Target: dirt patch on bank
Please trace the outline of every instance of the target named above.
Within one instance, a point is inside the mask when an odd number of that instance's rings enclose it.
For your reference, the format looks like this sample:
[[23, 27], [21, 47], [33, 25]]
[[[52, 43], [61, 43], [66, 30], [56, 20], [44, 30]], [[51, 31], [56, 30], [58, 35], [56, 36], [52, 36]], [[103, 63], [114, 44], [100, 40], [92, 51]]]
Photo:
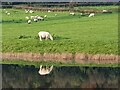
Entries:
[[32, 61], [38, 61], [36, 62], [43, 61], [50, 61], [61, 62], [65, 63], [69, 62], [73, 62], [73, 61], [77, 63], [86, 64], [91, 63], [104, 64], [119, 63], [120, 56], [111, 54], [112, 55], [106, 54], [97, 54], [95, 55], [89, 54], [75, 53], [77, 54], [67, 53], [61, 53], [63, 54], [57, 53], [46, 53], [42, 54], [36, 53], [13, 53], [7, 52], [9, 53], [0, 53], [1, 54], [0, 56], [2, 56], [2, 59], [13, 60], [17, 60]]

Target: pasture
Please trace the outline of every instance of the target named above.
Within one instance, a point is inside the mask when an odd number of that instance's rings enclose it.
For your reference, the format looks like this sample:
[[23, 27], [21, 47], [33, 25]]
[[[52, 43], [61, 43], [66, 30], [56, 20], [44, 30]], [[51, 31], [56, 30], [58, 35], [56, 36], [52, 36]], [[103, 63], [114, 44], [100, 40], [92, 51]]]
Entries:
[[[80, 13], [74, 13], [76, 14], [75, 16], [69, 15], [69, 12], [52, 12], [48, 13], [48, 12], [35, 11], [35, 13], [29, 14], [25, 14], [25, 11], [20, 9], [5, 9], [11, 13], [11, 15], [6, 15], [3, 9], [2, 12], [2, 52], [23, 52], [42, 53], [67, 53], [67, 52], [75, 54], [76, 53], [80, 53], [99, 54], [118, 54], [118, 13], [114, 12], [110, 14], [103, 14], [101, 13], [95, 14], [95, 17], [88, 18], [90, 17], [86, 16], [80, 16]], [[41, 31], [46, 31], [50, 32], [53, 36], [54, 40], [53, 41], [47, 40], [49, 41], [40, 41], [38, 37], [38, 32], [40, 32]], [[30, 16], [32, 15], [38, 15], [42, 16], [47, 15], [47, 19], [46, 17], [44, 21], [34, 22], [30, 23], [32, 24], [28, 24], [26, 19], [25, 18], [26, 16]], [[57, 16], [54, 15], [57, 14]]]

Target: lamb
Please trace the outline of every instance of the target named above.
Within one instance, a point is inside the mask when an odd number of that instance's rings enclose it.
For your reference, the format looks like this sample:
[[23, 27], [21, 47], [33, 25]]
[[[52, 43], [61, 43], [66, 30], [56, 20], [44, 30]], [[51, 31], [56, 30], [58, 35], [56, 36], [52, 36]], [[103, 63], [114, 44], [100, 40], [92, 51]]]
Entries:
[[34, 16], [30, 16], [31, 20], [32, 19], [36, 18]]
[[109, 12], [106, 10], [102, 10], [103, 13]]
[[8, 15], [10, 15], [9, 11], [7, 14]]
[[94, 17], [95, 15], [95, 13], [91, 13], [88, 17]]
[[38, 72], [40, 75], [45, 75], [50, 74], [51, 70], [52, 72], [53, 66], [53, 65], [50, 67], [43, 68], [41, 64], [40, 67], [40, 68]]
[[31, 20], [28, 20], [28, 24], [31, 24]]
[[8, 12], [9, 11], [5, 11], [6, 15]]
[[57, 14], [54, 15], [57, 16]]
[[38, 16], [37, 19], [39, 20], [43, 20], [45, 19], [40, 16]]
[[25, 13], [28, 13], [29, 11], [30, 10], [26, 10], [25, 8]]
[[39, 20], [35, 18], [34, 21], [35, 22], [37, 22]]
[[70, 15], [75, 15], [75, 13], [70, 13]]
[[29, 17], [28, 16], [25, 17], [28, 21]]
[[48, 15], [44, 15], [44, 18], [48, 17], [46, 16]]
[[51, 12], [49, 9], [48, 12]]
[[48, 39], [53, 40], [53, 38], [49, 32], [42, 31], [38, 33], [38, 35], [40, 39], [41, 42], [43, 40], [41, 39], [46, 39], [47, 40]]
[[34, 13], [34, 11], [32, 10], [30, 10], [29, 13]]

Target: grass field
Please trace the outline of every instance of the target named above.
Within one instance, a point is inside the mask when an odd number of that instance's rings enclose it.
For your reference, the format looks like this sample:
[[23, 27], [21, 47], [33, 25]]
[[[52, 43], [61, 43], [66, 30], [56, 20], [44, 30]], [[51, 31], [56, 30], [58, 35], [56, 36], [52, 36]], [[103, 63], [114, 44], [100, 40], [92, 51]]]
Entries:
[[[111, 14], [96, 14], [95, 17], [88, 18], [88, 16], [82, 16], [78, 13], [77, 12], [75, 16], [71, 16], [70, 17], [69, 12], [49, 12], [51, 13], [45, 12], [36, 12], [32, 14], [25, 14], [25, 10], [10, 9], [6, 9], [12, 14], [8, 16], [8, 15], [5, 14], [3, 9], [2, 16], [2, 22], [3, 20], [2, 27], [2, 52], [23, 52], [48, 53], [63, 53], [67, 52], [72, 53], [80, 52], [81, 53], [100, 54], [118, 54], [118, 13], [114, 12]], [[49, 31], [53, 36], [54, 34], [54, 41], [42, 41], [41, 43], [37, 37], [39, 31]], [[32, 22], [32, 24], [27, 24], [27, 21], [25, 20], [25, 16], [30, 16], [32, 15], [39, 15], [43, 16], [45, 15], [49, 16], [43, 21], [37, 22]], [[57, 16], [54, 15], [57, 13]]]

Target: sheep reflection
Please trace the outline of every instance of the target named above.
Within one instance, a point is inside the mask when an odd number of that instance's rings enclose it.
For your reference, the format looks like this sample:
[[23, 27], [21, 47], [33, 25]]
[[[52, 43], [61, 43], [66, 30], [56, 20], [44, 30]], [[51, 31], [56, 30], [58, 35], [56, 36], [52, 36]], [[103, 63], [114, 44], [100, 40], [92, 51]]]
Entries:
[[53, 66], [53, 65], [49, 67], [45, 66], [47, 67], [42, 67], [44, 66], [40, 65], [39, 74], [41, 75], [45, 75], [50, 74], [51, 70], [52, 72]]

